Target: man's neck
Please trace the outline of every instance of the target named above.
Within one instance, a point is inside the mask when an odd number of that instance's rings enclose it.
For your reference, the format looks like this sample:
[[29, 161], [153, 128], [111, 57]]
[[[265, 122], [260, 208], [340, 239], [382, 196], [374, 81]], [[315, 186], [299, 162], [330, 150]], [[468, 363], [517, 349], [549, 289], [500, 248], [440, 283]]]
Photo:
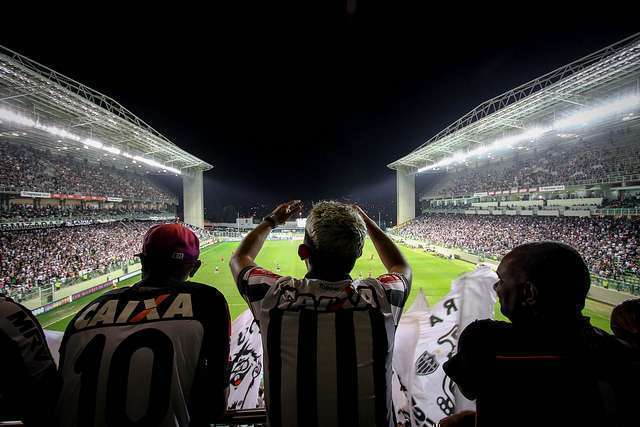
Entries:
[[311, 279], [315, 279], [333, 282], [348, 280], [352, 280], [348, 273], [341, 272], [337, 272], [325, 271], [314, 269], [310, 269], [304, 278]]
[[583, 328], [589, 325], [589, 319], [581, 315], [568, 315], [566, 316], [540, 316], [523, 319], [518, 319], [512, 320], [512, 323], [519, 328], [524, 329], [532, 329], [530, 330], [564, 333], [569, 330], [574, 330]]
[[164, 276], [156, 275], [143, 275], [142, 280], [144, 286], [154, 286], [156, 287], [177, 285], [185, 282], [185, 280], [181, 280], [176, 278]]

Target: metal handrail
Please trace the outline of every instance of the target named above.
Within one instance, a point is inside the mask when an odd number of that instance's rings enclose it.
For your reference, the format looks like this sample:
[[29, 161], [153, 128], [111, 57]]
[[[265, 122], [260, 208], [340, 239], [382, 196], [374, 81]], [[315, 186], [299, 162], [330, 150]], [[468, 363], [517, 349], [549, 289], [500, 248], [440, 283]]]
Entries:
[[244, 425], [248, 424], [259, 425], [266, 425], [267, 421], [266, 408], [257, 408], [255, 409], [248, 409], [230, 410], [225, 414], [220, 423], [215, 423], [214, 426], [229, 425]]
[[[221, 420], [210, 425], [213, 426], [232, 426], [247, 425], [262, 426], [267, 424], [266, 408], [257, 408], [255, 409], [247, 409], [231, 410], [227, 411]], [[7, 421], [0, 421], [0, 427], [23, 427], [24, 425], [21, 421], [15, 420], [9, 420]]]

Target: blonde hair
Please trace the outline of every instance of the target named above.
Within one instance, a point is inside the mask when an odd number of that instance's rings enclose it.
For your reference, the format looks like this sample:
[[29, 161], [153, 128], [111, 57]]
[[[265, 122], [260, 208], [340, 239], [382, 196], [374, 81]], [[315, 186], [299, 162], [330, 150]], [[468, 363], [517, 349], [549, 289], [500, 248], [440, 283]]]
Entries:
[[332, 201], [323, 201], [314, 205], [307, 219], [305, 231], [316, 252], [324, 257], [336, 258], [344, 260], [354, 260], [361, 256], [366, 234], [366, 226], [360, 214], [351, 206], [343, 203]]

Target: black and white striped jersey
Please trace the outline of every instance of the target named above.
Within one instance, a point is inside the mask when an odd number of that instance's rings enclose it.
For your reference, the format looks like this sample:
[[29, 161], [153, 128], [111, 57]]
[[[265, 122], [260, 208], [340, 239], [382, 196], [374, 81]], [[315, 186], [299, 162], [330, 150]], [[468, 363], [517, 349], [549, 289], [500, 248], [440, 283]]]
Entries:
[[260, 327], [265, 357], [265, 393], [270, 424], [274, 426], [358, 426], [395, 426], [391, 396], [391, 368], [395, 331], [410, 289], [410, 283], [403, 275], [394, 273], [355, 281], [348, 277], [341, 281], [331, 282], [313, 278], [296, 279], [278, 275], [259, 267], [248, 267], [239, 274], [239, 290], [248, 303]]
[[102, 296], [79, 312], [74, 318], [65, 332], [60, 352], [63, 386], [58, 408], [60, 424], [66, 426], [174, 426], [207, 425], [224, 411], [228, 373], [230, 321], [228, 307], [223, 295], [213, 287], [190, 282], [164, 286], [141, 282], [129, 288], [118, 289]]
[[29, 426], [49, 425], [54, 412], [56, 398], [59, 391], [60, 383], [55, 363], [48, 348], [45, 336], [39, 323], [29, 310], [7, 297], [0, 297], [0, 365], [3, 369], [0, 385], [0, 419], [23, 420]]

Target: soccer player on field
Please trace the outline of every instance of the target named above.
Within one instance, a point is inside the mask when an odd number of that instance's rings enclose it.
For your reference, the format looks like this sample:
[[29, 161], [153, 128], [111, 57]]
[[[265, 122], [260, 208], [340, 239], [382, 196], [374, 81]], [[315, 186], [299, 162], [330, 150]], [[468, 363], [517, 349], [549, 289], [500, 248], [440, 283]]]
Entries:
[[230, 318], [227, 304], [222, 294], [213, 287], [187, 281], [200, 267], [198, 237], [189, 229], [179, 224], [163, 224], [151, 228], [146, 234], [141, 255], [142, 280], [135, 285], [109, 292], [88, 305], [75, 316], [65, 332], [60, 352], [63, 387], [58, 407], [60, 424], [64, 426], [117, 426], [134, 425], [157, 426], [190, 426], [209, 425], [225, 412], [229, 378], [228, 373]]
[[0, 382], [0, 419], [15, 421], [20, 419], [27, 426], [49, 426], [54, 413], [55, 404], [60, 388], [60, 382], [55, 363], [48, 348], [45, 336], [39, 323], [29, 310], [7, 297], [0, 296], [0, 365], [3, 369], [2, 378]]
[[[301, 279], [280, 276], [257, 266], [254, 261], [271, 230], [301, 211], [302, 202], [294, 201], [279, 206], [258, 226], [246, 236], [231, 259], [230, 266], [240, 291], [250, 307], [259, 325], [265, 353], [265, 394], [270, 425], [275, 426], [395, 426], [391, 395], [391, 368], [395, 331], [410, 289], [411, 269], [396, 246], [360, 208], [334, 202], [321, 202], [314, 206], [307, 219], [304, 243], [298, 247], [299, 257], [306, 262], [308, 273]], [[379, 277], [354, 280], [349, 275], [362, 251], [367, 231], [388, 273]]]

